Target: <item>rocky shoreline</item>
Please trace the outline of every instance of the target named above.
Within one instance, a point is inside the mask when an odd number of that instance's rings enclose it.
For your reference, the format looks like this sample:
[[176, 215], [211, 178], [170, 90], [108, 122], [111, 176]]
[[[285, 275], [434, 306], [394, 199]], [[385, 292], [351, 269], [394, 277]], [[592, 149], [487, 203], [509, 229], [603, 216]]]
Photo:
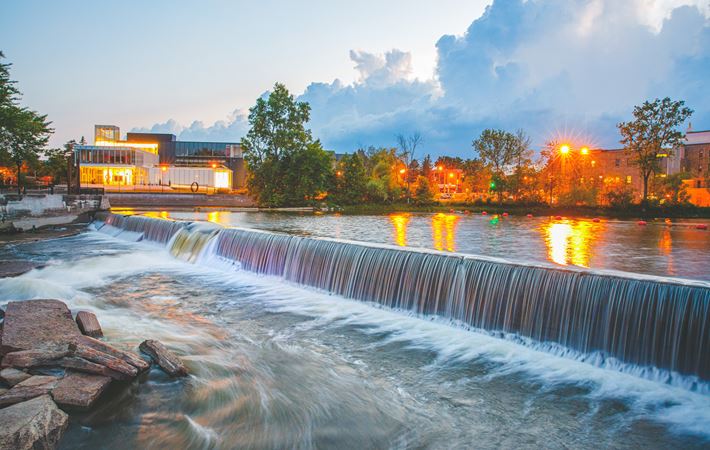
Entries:
[[112, 392], [125, 390], [154, 364], [169, 375], [179, 377], [187, 375], [187, 370], [179, 358], [158, 341], [146, 340], [139, 347], [140, 353], [112, 345], [102, 340], [103, 333], [95, 315], [88, 311], [78, 311], [74, 315], [63, 301], [52, 299], [34, 299], [9, 302], [4, 310], [0, 307], [0, 425], [0, 449], [51, 449], [57, 446], [69, 423], [70, 415], [90, 411], [105, 397], [110, 386]]

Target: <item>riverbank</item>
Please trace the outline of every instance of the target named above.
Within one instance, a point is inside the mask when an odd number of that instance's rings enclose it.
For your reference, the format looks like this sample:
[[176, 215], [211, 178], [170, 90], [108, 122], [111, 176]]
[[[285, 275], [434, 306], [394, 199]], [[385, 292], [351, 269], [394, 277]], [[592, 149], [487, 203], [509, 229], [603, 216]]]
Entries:
[[584, 206], [567, 206], [551, 207], [547, 205], [527, 205], [505, 204], [475, 205], [468, 203], [439, 203], [431, 205], [421, 205], [401, 203], [385, 204], [363, 204], [347, 206], [337, 209], [338, 213], [356, 215], [371, 215], [412, 212], [427, 213], [447, 213], [452, 211], [475, 213], [501, 214], [505, 213], [522, 216], [529, 214], [536, 216], [556, 216], [586, 218], [637, 219], [650, 220], [657, 218], [692, 219], [701, 219], [710, 218], [710, 208], [706, 208], [690, 206], [665, 208], [642, 207], [638, 205], [633, 205], [627, 208], [590, 207]]
[[14, 222], [13, 223], [14, 228], [9, 228], [0, 234], [0, 244], [27, 242], [67, 237], [76, 235], [82, 232], [91, 220], [92, 213], [85, 212], [78, 214], [72, 214], [55, 216], [33, 217], [27, 217]]

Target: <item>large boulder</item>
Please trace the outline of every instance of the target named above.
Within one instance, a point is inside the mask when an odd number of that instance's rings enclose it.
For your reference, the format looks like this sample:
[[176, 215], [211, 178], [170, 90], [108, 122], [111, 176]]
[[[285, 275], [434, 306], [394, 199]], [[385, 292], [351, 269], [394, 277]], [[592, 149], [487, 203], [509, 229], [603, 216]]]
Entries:
[[55, 449], [68, 425], [68, 415], [59, 409], [48, 395], [38, 397], [0, 410], [0, 449], [26, 450], [33, 449]]
[[77, 326], [67, 305], [59, 300], [42, 299], [40, 300], [14, 301], [8, 303], [5, 313], [4, 325], [0, 345], [0, 354], [23, 350], [52, 350], [65, 349], [69, 341], [76, 336], [81, 336], [81, 332]]

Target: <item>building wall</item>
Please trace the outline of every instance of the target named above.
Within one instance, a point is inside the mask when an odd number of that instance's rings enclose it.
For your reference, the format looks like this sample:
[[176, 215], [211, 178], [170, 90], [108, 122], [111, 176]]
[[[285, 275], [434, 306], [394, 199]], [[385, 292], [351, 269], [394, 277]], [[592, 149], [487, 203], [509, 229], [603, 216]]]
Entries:
[[683, 149], [684, 153], [682, 160], [682, 170], [688, 173], [691, 177], [691, 187], [700, 188], [704, 188], [708, 187], [708, 179], [710, 179], [710, 143], [686, 144]]
[[206, 187], [215, 188], [231, 188], [232, 182], [232, 171], [221, 167], [216, 168], [206, 167], [186, 167], [164, 166], [150, 168], [150, 183], [156, 185], [166, 185], [178, 187], [190, 187], [195, 181], [200, 188]]

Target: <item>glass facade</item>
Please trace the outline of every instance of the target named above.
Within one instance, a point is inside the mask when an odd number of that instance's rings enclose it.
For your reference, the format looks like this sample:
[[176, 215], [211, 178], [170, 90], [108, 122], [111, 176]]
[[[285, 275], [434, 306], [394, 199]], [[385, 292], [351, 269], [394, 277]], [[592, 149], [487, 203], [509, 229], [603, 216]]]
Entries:
[[176, 157], [215, 157], [226, 158], [228, 145], [232, 145], [225, 143], [176, 141], [174, 142], [175, 148], [175, 153]]
[[100, 164], [123, 165], [136, 165], [136, 150], [131, 148], [91, 146], [81, 146], [77, 148], [77, 154], [80, 164]]

